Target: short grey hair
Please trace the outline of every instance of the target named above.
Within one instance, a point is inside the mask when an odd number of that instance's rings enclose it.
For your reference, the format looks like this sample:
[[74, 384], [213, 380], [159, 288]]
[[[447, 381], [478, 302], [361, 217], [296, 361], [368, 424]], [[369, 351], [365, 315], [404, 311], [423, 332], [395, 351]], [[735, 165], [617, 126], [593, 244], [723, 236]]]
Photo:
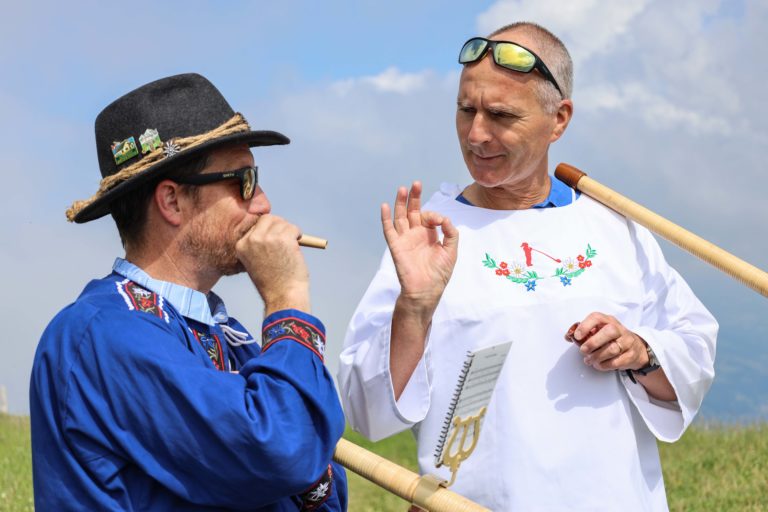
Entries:
[[540, 102], [545, 111], [552, 113], [556, 111], [561, 99], [570, 99], [573, 91], [573, 64], [570, 54], [561, 40], [544, 27], [532, 22], [516, 22], [504, 26], [492, 32], [487, 38], [491, 38], [507, 31], [520, 31], [533, 38], [539, 51], [536, 51], [544, 61], [561, 89], [562, 95], [557, 90], [554, 85], [545, 80], [536, 82], [535, 91]]

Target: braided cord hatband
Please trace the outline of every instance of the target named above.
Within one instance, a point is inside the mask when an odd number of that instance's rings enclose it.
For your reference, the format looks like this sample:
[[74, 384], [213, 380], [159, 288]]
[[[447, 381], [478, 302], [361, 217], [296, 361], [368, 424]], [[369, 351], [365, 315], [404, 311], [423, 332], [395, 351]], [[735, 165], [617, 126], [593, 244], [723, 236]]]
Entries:
[[[66, 212], [67, 221], [73, 222], [78, 213], [101, 197], [107, 192], [119, 184], [139, 174], [163, 160], [167, 157], [162, 147], [153, 149], [148, 155], [138, 162], [122, 169], [118, 172], [102, 179], [98, 190], [90, 199], [75, 201]], [[251, 131], [245, 118], [240, 113], [236, 113], [233, 117], [214, 129], [202, 134], [188, 137], [172, 139], [165, 144], [172, 144], [180, 152], [193, 148], [211, 140], [238, 133]]]

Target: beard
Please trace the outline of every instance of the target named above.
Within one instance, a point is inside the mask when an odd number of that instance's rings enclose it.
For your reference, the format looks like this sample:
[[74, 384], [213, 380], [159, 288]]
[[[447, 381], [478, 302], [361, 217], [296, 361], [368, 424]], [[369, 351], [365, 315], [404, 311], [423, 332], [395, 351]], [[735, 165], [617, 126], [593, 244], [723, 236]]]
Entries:
[[184, 234], [180, 244], [181, 251], [195, 258], [200, 270], [207, 271], [213, 271], [223, 276], [235, 275], [245, 271], [243, 264], [239, 261], [235, 247], [238, 240], [248, 232], [252, 225], [245, 226], [234, 229], [228, 229], [212, 222], [210, 216], [202, 215], [194, 219], [188, 231]]

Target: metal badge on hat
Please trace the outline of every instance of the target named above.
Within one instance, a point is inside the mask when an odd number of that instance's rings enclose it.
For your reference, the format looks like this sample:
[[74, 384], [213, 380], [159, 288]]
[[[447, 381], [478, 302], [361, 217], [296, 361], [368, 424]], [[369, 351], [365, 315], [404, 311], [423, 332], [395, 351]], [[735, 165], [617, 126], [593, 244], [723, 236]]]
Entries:
[[181, 151], [181, 147], [175, 143], [171, 141], [167, 141], [164, 146], [163, 149], [165, 157], [168, 158], [173, 156]]
[[111, 146], [111, 148], [116, 164], [119, 165], [139, 154], [135, 141], [135, 138], [132, 136], [120, 142], [114, 142]]
[[145, 132], [139, 137], [139, 141], [141, 146], [141, 153], [143, 154], [148, 153], [154, 150], [154, 149], [162, 147], [162, 142], [159, 136], [157, 129], [151, 129], [147, 128]]

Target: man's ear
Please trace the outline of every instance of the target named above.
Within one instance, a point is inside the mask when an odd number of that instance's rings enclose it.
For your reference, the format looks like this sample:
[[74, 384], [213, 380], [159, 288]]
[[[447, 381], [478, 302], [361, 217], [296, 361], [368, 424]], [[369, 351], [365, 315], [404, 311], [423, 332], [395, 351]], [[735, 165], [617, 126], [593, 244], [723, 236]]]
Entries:
[[555, 125], [550, 139], [550, 143], [559, 139], [565, 131], [573, 115], [573, 102], [569, 99], [561, 100], [560, 105], [555, 115], [556, 116]]
[[159, 182], [155, 189], [153, 200], [161, 216], [170, 224], [177, 227], [181, 224], [182, 218], [182, 210], [180, 198], [181, 192], [181, 187], [178, 183], [167, 179]]

